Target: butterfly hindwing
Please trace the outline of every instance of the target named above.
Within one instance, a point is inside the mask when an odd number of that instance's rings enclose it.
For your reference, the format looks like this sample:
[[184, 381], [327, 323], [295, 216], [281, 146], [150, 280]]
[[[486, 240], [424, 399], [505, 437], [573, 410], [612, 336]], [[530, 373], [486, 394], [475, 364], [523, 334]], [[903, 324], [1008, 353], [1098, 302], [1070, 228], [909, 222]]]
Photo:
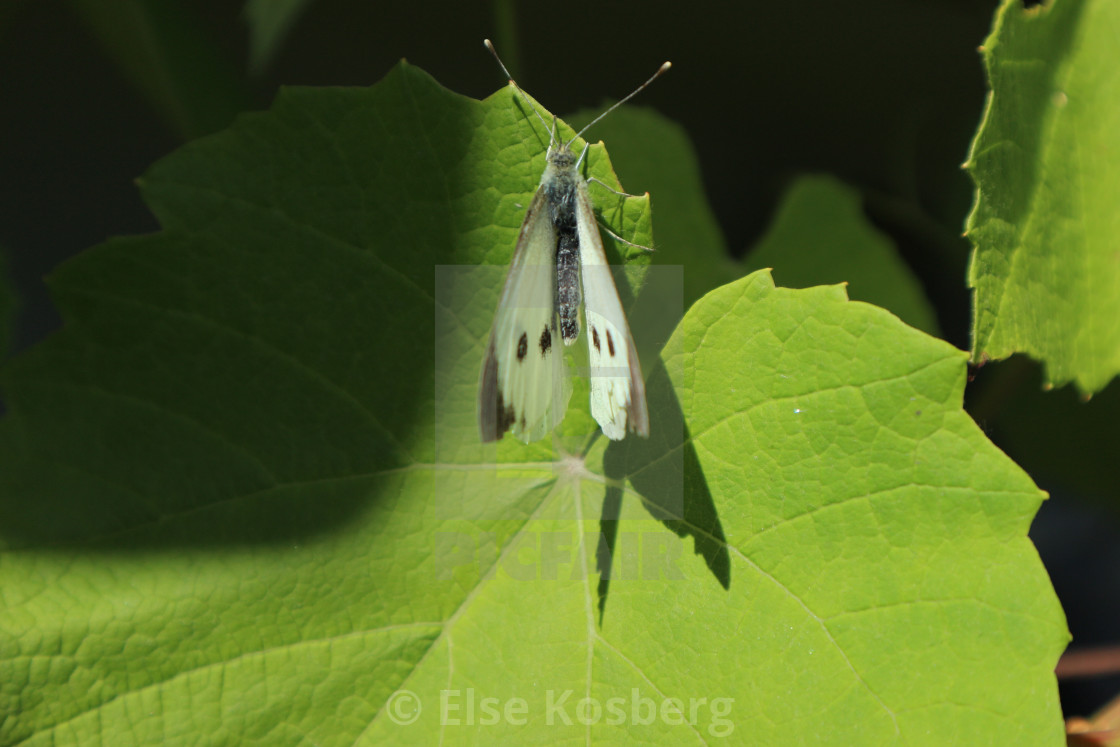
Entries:
[[563, 416], [570, 394], [562, 357], [562, 348], [555, 307], [556, 278], [555, 250], [556, 238], [543, 191], [538, 188], [524, 220], [493, 324], [479, 387], [479, 423], [483, 442], [498, 440], [508, 430], [524, 442], [539, 439], [549, 432]]
[[637, 354], [600, 237], [586, 184], [582, 181], [578, 184], [576, 205], [583, 287], [583, 296], [590, 365], [590, 405], [592, 414], [608, 438], [618, 441], [624, 437], [628, 429], [644, 437], [648, 436], [649, 426], [643, 379]]

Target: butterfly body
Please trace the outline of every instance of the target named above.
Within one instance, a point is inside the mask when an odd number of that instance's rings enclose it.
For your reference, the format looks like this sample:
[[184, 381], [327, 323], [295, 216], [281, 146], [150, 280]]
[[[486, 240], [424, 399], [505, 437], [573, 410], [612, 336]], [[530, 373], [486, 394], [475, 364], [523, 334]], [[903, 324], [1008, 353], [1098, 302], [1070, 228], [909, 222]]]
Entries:
[[556, 245], [556, 305], [562, 339], [567, 346], [573, 344], [580, 334], [579, 309], [582, 299], [579, 275], [580, 253], [576, 209], [578, 189], [582, 182], [569, 149], [562, 146], [556, 152], [549, 154], [547, 167], [539, 189], [544, 191], [543, 198], [555, 233]]

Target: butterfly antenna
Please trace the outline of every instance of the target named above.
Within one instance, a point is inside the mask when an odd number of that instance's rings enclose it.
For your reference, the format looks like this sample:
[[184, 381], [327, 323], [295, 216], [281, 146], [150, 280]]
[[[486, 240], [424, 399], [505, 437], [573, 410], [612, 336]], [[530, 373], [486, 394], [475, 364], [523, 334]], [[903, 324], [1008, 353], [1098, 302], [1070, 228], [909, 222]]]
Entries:
[[617, 102], [581, 129], [569, 142], [569, 144], [582, 135], [585, 131], [643, 90], [671, 68], [671, 62], [665, 61], [653, 75], [629, 94]]
[[489, 39], [484, 39], [484, 44], [494, 57], [509, 81], [518, 91], [526, 103], [533, 111], [541, 122], [545, 129], [550, 131], [550, 143], [555, 137], [555, 120], [552, 128], [550, 128], [546, 121], [514, 79], [498, 55], [492, 43]]

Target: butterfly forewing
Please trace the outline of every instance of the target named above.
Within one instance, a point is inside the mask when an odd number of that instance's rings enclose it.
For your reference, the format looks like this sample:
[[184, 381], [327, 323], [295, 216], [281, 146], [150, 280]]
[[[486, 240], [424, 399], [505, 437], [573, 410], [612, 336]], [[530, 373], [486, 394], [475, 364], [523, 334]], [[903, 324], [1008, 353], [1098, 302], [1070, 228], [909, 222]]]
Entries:
[[571, 392], [562, 357], [562, 348], [555, 307], [556, 277], [555, 250], [556, 238], [542, 190], [538, 190], [522, 225], [517, 245], [492, 328], [479, 388], [479, 423], [483, 442], [498, 440], [508, 430], [524, 442], [539, 439], [549, 432], [563, 416]]

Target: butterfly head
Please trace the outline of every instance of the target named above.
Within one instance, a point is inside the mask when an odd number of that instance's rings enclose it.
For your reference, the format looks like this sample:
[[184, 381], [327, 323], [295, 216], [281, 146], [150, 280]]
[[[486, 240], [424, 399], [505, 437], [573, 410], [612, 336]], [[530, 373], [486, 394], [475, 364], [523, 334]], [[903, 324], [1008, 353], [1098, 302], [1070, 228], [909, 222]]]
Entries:
[[570, 148], [569, 143], [560, 143], [562, 144], [550, 146], [547, 156], [548, 163], [554, 167], [561, 170], [571, 169], [577, 160]]

